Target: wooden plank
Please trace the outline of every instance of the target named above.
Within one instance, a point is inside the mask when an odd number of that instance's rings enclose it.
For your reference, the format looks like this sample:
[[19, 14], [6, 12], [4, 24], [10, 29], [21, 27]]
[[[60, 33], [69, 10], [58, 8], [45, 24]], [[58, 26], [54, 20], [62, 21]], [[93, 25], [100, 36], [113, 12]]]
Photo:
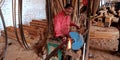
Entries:
[[41, 28], [47, 28], [47, 26], [38, 25], [34, 24], [32, 24], [30, 25], [36, 27], [36, 29]]
[[47, 25], [47, 23], [43, 22], [30, 22], [30, 24], [42, 25]]
[[33, 19], [32, 22], [47, 22], [47, 20], [46, 19], [38, 20]]
[[[15, 32], [11, 32], [7, 31], [8, 37], [9, 38], [14, 39], [12, 40], [17, 40], [16, 37], [17, 36], [13, 33]], [[0, 35], [5, 36], [4, 32], [3, 31], [1, 32], [2, 34]], [[18, 36], [21, 41], [21, 38], [20, 33]], [[25, 38], [29, 38], [29, 36], [27, 35], [25, 35]]]

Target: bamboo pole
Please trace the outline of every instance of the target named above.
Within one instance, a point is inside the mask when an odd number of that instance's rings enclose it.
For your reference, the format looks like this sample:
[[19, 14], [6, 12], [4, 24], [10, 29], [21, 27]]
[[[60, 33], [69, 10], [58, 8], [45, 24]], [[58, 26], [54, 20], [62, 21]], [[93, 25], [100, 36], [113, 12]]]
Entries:
[[90, 20], [90, 13], [92, 12], [88, 12], [90, 11], [90, 0], [88, 0], [88, 10], [87, 9], [88, 13], [87, 11], [88, 17], [88, 22], [87, 27], [88, 25], [87, 30], [88, 28], [88, 33], [86, 35], [87, 39], [86, 37], [86, 51], [85, 60], [88, 60], [89, 48], [90, 35], [90, 25], [91, 27]]
[[54, 4], [53, 0], [49, 1], [51, 2], [51, 9], [53, 13], [53, 15], [54, 17], [57, 13], [57, 11]]
[[61, 8], [63, 11], [64, 7], [62, 1], [63, 0], [58, 0]]
[[51, 0], [53, 4], [54, 8], [54, 12], [55, 10], [57, 15], [58, 10], [55, 4], [54, 0]]
[[52, 5], [51, 0], [46, 0], [47, 4], [46, 6], [47, 8], [47, 13], [48, 25], [48, 32], [51, 33], [52, 33], [52, 26], [51, 28], [52, 22], [52, 13], [51, 12], [52, 10], [51, 3]]
[[80, 11], [80, 0], [78, 0], [78, 14], [77, 15], [79, 19]]
[[96, 13], [99, 5], [100, 4], [100, 0], [94, 0], [93, 11], [93, 15], [94, 17]]
[[94, 1], [95, 0], [91, 0], [90, 3], [90, 12], [93, 13], [93, 9], [94, 3], [93, 5]]
[[58, 12], [60, 12], [62, 8], [61, 7], [61, 3], [60, 5], [59, 0], [55, 0], [56, 2], [56, 4], [58, 8]]
[[64, 7], [66, 4], [66, 0], [63, 0]]
[[75, 23], [77, 19], [77, 17], [76, 19], [77, 13], [77, 4], [78, 0], [74, 0], [74, 8], [73, 19], [72, 19]]
[[56, 11], [58, 14], [59, 9], [58, 5], [60, 4], [55, 3], [57, 2], [53, 0], [53, 3]]

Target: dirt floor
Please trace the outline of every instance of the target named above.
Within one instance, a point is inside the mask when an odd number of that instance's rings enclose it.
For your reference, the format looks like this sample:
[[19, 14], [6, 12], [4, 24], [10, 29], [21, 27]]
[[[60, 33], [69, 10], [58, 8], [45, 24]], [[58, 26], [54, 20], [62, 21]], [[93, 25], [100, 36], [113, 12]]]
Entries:
[[[117, 50], [118, 41], [116, 40], [107, 40], [102, 39], [98, 40], [90, 40], [90, 54], [93, 54], [94, 58], [93, 56], [92, 60], [120, 60], [120, 56], [116, 56], [111, 54], [111, 52]], [[12, 45], [9, 45], [6, 56], [5, 55], [5, 60], [44, 60], [39, 57], [38, 56], [33, 50], [26, 50], [20, 47], [20, 46], [16, 41], [10, 40], [8, 41], [12, 43]], [[3, 47], [4, 43], [2, 42], [4, 42], [2, 37], [0, 37], [0, 52]]]
[[[12, 44], [8, 46], [7, 52], [4, 60], [43, 60], [39, 57], [38, 56], [34, 51], [35, 50], [30, 49], [32, 50], [27, 50], [21, 47], [16, 41], [9, 39], [9, 43], [13, 43]], [[4, 44], [3, 42], [5, 41], [1, 40], [4, 38], [0, 37], [0, 49], [1, 47], [0, 52], [4, 47], [3, 48]]]

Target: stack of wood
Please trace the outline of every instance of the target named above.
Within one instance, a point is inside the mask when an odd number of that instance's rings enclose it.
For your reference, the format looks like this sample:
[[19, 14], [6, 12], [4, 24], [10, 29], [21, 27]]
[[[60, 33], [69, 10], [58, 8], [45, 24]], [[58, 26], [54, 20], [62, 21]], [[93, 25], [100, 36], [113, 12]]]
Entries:
[[[6, 28], [8, 29], [7, 30], [8, 38], [15, 40], [17, 40], [16, 37], [14, 29], [14, 27], [10, 26]], [[28, 32], [29, 31], [25, 30], [24, 31], [25, 38], [29, 38]], [[20, 32], [18, 28], [17, 29], [19, 39], [21, 39]], [[4, 36], [5, 36], [4, 31], [1, 31], [1, 35]]]
[[38, 39], [39, 35], [38, 32], [39, 34], [39, 30], [36, 30], [35, 27], [27, 25], [23, 25], [23, 29], [27, 31], [30, 38], [30, 39], [34, 40]]
[[[48, 33], [47, 29], [48, 31], [47, 27], [48, 29], [47, 20], [33, 20], [30, 22], [30, 26], [34, 27], [36, 29], [33, 29], [37, 31], [35, 32], [30, 32], [31, 36], [32, 36], [35, 38], [37, 37], [34, 37], [36, 35], [40, 36], [39, 37], [39, 41], [38, 39], [37, 45], [36, 43], [34, 46], [36, 53], [40, 56], [44, 54], [46, 50], [45, 50], [47, 38], [48, 37]], [[28, 30], [29, 32], [29, 29]]]
[[38, 20], [33, 20], [30, 22], [30, 26], [34, 27], [37, 32], [38, 33], [30, 32], [31, 35], [32, 33], [34, 37], [35, 34], [40, 35], [40, 37], [43, 41], [44, 37], [43, 35], [46, 34], [47, 30], [47, 20], [40, 20], [42, 21]]
[[30, 22], [30, 26], [32, 26], [36, 28], [37, 29], [46, 29], [47, 27], [47, 20], [40, 21], [38, 20], [33, 20]]
[[[47, 20], [40, 20], [42, 21], [36, 20], [32, 20], [30, 23], [30, 25], [23, 25], [23, 29], [25, 37], [28, 42], [31, 42], [31, 40], [34, 41], [32, 40], [36, 41], [34, 40], [40, 40], [38, 39], [43, 40], [45, 37], [45, 32], [47, 32]], [[14, 27], [10, 26], [6, 28], [8, 29], [7, 30], [8, 38], [15, 40], [17, 40], [16, 37], [14, 29]], [[17, 28], [17, 31], [19, 39], [21, 40], [21, 38], [19, 28]], [[4, 31], [1, 31], [1, 35], [4, 36], [5, 36]]]

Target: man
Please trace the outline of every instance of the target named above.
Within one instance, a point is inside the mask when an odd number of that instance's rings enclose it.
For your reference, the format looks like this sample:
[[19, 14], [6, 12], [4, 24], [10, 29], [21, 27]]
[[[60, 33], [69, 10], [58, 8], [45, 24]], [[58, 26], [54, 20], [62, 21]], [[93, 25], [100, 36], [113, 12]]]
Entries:
[[71, 15], [73, 11], [73, 8], [71, 4], [67, 4], [62, 11], [57, 14], [54, 19], [54, 27], [55, 37], [60, 38], [62, 38], [66, 36], [69, 36], [70, 26], [77, 26], [75, 27], [80, 28], [78, 26], [71, 22]]
[[[57, 39], [55, 40], [60, 40], [65, 37], [69, 37], [70, 26], [74, 26], [78, 28], [76, 29], [80, 28], [78, 26], [71, 22], [71, 15], [73, 11], [73, 8], [71, 4], [66, 4], [66, 5], [63, 10], [56, 15], [54, 19], [54, 30], [55, 36]], [[63, 58], [63, 57], [62, 56], [62, 58]]]

